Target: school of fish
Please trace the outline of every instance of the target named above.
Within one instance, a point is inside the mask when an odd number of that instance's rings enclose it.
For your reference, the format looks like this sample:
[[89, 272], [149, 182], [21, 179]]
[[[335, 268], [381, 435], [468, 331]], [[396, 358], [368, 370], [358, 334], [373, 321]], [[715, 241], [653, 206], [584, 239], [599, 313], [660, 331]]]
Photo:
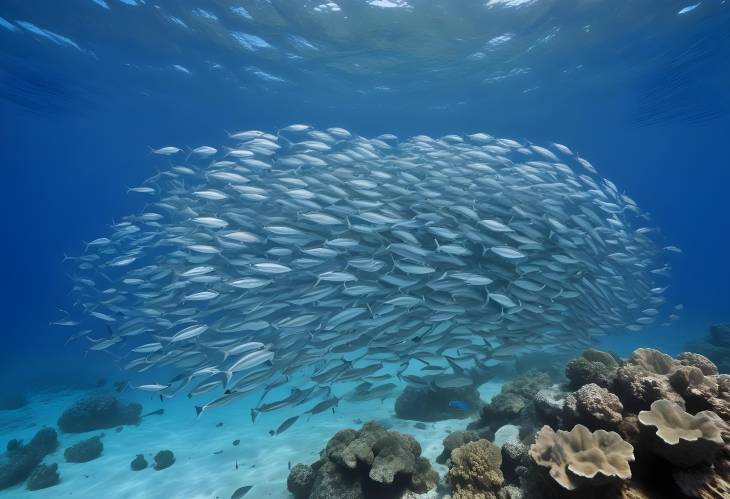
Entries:
[[[663, 253], [681, 251], [673, 246], [660, 247], [645, 213], [610, 181], [600, 177], [592, 164], [560, 143], [540, 146], [480, 133], [433, 138], [421, 135], [402, 141], [390, 133], [369, 140], [337, 127], [320, 131], [306, 125], [291, 125], [276, 132], [246, 131], [230, 134], [228, 148], [205, 146], [184, 150], [171, 146], [153, 150], [168, 166], [129, 192], [147, 199], [145, 209], [112, 225], [110, 234], [87, 243], [83, 255], [68, 258], [73, 264], [74, 295], [80, 318], [70, 315], [56, 323], [84, 328], [70, 337], [89, 342], [90, 350], [108, 352], [122, 367], [150, 380], [135, 387], [167, 398], [181, 392], [197, 400], [198, 414], [259, 390], [264, 393], [250, 415], [311, 403], [308, 415], [334, 409], [340, 399], [332, 388], [336, 383], [360, 383], [346, 395], [350, 401], [385, 398], [397, 387], [396, 376], [407, 383], [456, 387], [478, 377], [487, 362], [506, 361], [526, 352], [569, 350], [589, 346], [596, 337], [612, 331], [638, 330], [665, 315], [670, 323], [678, 315], [662, 313], [670, 268]], [[292, 392], [282, 399], [264, 403], [267, 392], [285, 384]], [[273, 435], [293, 425], [297, 416], [285, 420]], [[406, 374], [408, 367], [423, 369], [422, 375]], [[159, 372], [173, 372], [170, 380], [161, 381]]]

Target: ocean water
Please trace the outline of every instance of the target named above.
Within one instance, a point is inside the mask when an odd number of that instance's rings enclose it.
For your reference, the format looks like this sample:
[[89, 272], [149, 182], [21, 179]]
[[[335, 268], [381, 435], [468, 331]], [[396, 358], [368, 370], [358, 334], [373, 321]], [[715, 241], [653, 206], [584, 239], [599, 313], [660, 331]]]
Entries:
[[[93, 339], [109, 336], [104, 324], [86, 316], [73, 289], [78, 272], [64, 257], [84, 255], [85, 243], [110, 234], [114, 223], [148, 209], [146, 196], [127, 192], [158, 172], [188, 161], [188, 149], [208, 144], [221, 150], [215, 157], [221, 161], [231, 133], [246, 130], [276, 132], [296, 122], [321, 130], [338, 126], [366, 139], [393, 133], [402, 142], [420, 134], [435, 138], [481, 132], [531, 145], [566, 144], [648, 212], [658, 246], [677, 245], [683, 253], [660, 251], [659, 261], [671, 264], [661, 319], [634, 332], [618, 325], [596, 340], [598, 347], [626, 355], [638, 347], [655, 347], [674, 355], [705, 336], [710, 325], [730, 321], [730, 163], [726, 149], [730, 120], [730, 4], [724, 0], [642, 2], [597, 0], [576, 4], [559, 0], [401, 1], [236, 1], [154, 2], [150, 0], [4, 0], [0, 6], [0, 158], [5, 180], [3, 195], [1, 390], [25, 395], [29, 403], [21, 409], [0, 412], [0, 441], [31, 437], [42, 425], [52, 426], [73, 400], [116, 381], [166, 384], [178, 371], [164, 369], [152, 378], [119, 369], [133, 344], [114, 345], [106, 351], [87, 351], [93, 343], [83, 338], [66, 344], [69, 335], [91, 326]], [[434, 460], [448, 431], [464, 428], [465, 422], [454, 418], [430, 424], [426, 430], [394, 417], [394, 398], [406, 383], [395, 376], [400, 362], [387, 361], [381, 373], [391, 373], [398, 389], [383, 401], [341, 402], [334, 411], [302, 416], [289, 430], [272, 438], [268, 432], [306, 407], [292, 407], [250, 418], [263, 389], [196, 418], [194, 406], [210, 399], [187, 400], [189, 388], [162, 402], [156, 393], [127, 388], [118, 396], [143, 403], [145, 413], [164, 407], [165, 411], [119, 433], [106, 429], [104, 456], [87, 464], [67, 465], [59, 453], [45, 460], [60, 463], [61, 485], [31, 494], [21, 484], [0, 492], [0, 497], [226, 497], [243, 485], [254, 485], [247, 497], [286, 497], [287, 463], [314, 460], [330, 435], [358, 420], [381, 419], [421, 440], [426, 457]], [[168, 471], [132, 473], [128, 467], [132, 457], [170, 448], [178, 460]], [[484, 401], [499, 390], [502, 377], [480, 386]], [[173, 159], [150, 152], [166, 145], [185, 149]], [[51, 326], [66, 315], [83, 322], [77, 327]], [[61, 435], [61, 449], [90, 435]], [[289, 394], [289, 382], [270, 393], [268, 402]], [[682, 304], [678, 319], [664, 326], [672, 307]], [[306, 382], [308, 373], [296, 372], [290, 386]], [[332, 388], [342, 398], [353, 386]], [[565, 343], [579, 352], [586, 345]], [[329, 313], [312, 306], [312, 314]]]

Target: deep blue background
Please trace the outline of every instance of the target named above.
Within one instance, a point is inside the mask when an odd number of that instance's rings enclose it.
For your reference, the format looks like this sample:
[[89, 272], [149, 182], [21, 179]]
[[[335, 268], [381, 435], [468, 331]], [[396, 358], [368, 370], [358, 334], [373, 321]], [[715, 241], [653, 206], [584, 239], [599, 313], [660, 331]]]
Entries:
[[[65, 253], [79, 254], [85, 242], [106, 234], [113, 220], [141, 207], [140, 201], [127, 196], [125, 187], [136, 185], [166, 161], [150, 155], [148, 146], [222, 144], [226, 130], [256, 129], [271, 130], [297, 121], [320, 127], [341, 126], [368, 137], [389, 132], [401, 135], [487, 132], [498, 136], [566, 144], [588, 159], [651, 214], [664, 242], [680, 246], [685, 254], [671, 258], [674, 268], [670, 299], [685, 304], [685, 317], [667, 336], [702, 335], [711, 323], [730, 320], [730, 183], [728, 91], [730, 84], [729, 16], [725, 8], [683, 27], [681, 32], [635, 32], [621, 33], [605, 47], [623, 46], [626, 60], [601, 47], [589, 55], [606, 71], [592, 75], [590, 66], [568, 77], [543, 80], [540, 71], [531, 77], [540, 91], [521, 93], [506, 84], [496, 89], [453, 81], [410, 92], [358, 93], [345, 80], [337, 93], [313, 83], [287, 86], [270, 93], [259, 88], [242, 91], [235, 85], [164, 73], [135, 76], [104, 59], [100, 62], [69, 49], [0, 30], [0, 92], [0, 164], [2, 168], [2, 305], [0, 367], [3, 377], [15, 371], [27, 374], [68, 371], [92, 363], [107, 363], [103, 355], [82, 357], [80, 345], [69, 350], [62, 347], [69, 329], [47, 325], [61, 315], [56, 308], [70, 309], [69, 282], [62, 260]], [[127, 48], [109, 43], [108, 50], [120, 60], [132, 57]], [[390, 74], [389, 84], [409, 80], [409, 74]], [[640, 341], [662, 340], [642, 335]]]

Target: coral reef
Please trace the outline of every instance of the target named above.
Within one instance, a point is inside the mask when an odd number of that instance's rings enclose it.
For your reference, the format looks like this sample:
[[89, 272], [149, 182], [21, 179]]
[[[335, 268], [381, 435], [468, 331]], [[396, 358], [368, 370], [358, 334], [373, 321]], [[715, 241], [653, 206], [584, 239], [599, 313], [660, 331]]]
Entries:
[[519, 483], [520, 479], [525, 476], [531, 463], [531, 459], [529, 455], [529, 446], [522, 442], [507, 442], [501, 447], [502, 461], [502, 465], [501, 469], [503, 473], [505, 480], [512, 483]]
[[395, 404], [396, 416], [402, 419], [430, 422], [448, 419], [467, 418], [478, 410], [482, 406], [477, 388], [473, 385], [457, 387], [439, 387], [435, 382], [426, 387], [407, 386], [397, 398]]
[[155, 462], [154, 467], [155, 470], [160, 470], [165, 469], [173, 465], [175, 461], [175, 457], [173, 452], [169, 450], [160, 450], [154, 457]]
[[439, 475], [432, 469], [428, 460], [420, 456], [421, 448], [417, 441], [411, 436], [389, 431], [376, 422], [367, 422], [358, 430], [346, 429], [338, 432], [329, 440], [320, 454], [320, 460], [310, 465], [298, 464], [292, 467], [287, 482], [288, 490], [298, 499], [358, 499], [400, 497], [407, 491], [424, 493], [436, 487]]
[[508, 423], [527, 427], [527, 423], [532, 420], [531, 416], [533, 412], [533, 401], [539, 390], [550, 386], [552, 382], [547, 374], [537, 371], [532, 371], [514, 379], [503, 386], [500, 393], [493, 397], [489, 404], [483, 407], [479, 420], [469, 425], [468, 429], [479, 431], [480, 436], [489, 440], [494, 440], [494, 434], [499, 428]]
[[74, 463], [81, 463], [88, 462], [97, 458], [103, 453], [103, 446], [100, 435], [81, 441], [64, 450], [64, 457], [67, 462]]
[[78, 400], [70, 407], [64, 411], [58, 421], [59, 428], [65, 433], [79, 433], [101, 429], [106, 429], [124, 425], [135, 425], [139, 423], [142, 410], [142, 406], [134, 402], [126, 405], [114, 397], [106, 394], [96, 394]]
[[572, 490], [585, 485], [603, 485], [613, 480], [626, 480], [631, 478], [630, 462], [634, 460], [633, 446], [623, 440], [618, 433], [599, 430], [592, 433], [584, 425], [577, 425], [570, 431], [554, 431], [548, 426], [543, 427], [529, 451], [530, 455], [536, 463], [549, 469], [550, 476], [565, 489]]
[[581, 387], [576, 391], [567, 395], [564, 400], [563, 417], [567, 424], [581, 424], [592, 430], [599, 429], [616, 429], [622, 421], [623, 406], [617, 396], [594, 383], [590, 383]]
[[724, 445], [722, 437], [722, 430], [726, 428], [725, 423], [714, 413], [710, 411], [703, 411], [693, 415], [686, 412], [677, 404], [667, 400], [660, 400], [653, 403], [650, 411], [641, 411], [638, 416], [638, 420], [643, 427], [648, 428], [647, 432], [652, 437], [653, 450], [676, 466], [685, 467], [690, 467], [703, 462], [712, 462], [715, 456]]
[[[609, 499], [730, 498], [730, 377], [704, 353], [685, 352], [673, 357], [651, 348], [639, 348], [624, 360], [606, 352], [588, 350], [566, 364], [564, 385], [551, 385], [547, 377], [515, 378], [481, 412], [479, 419], [468, 426], [479, 435], [493, 440], [496, 429], [506, 423], [520, 424], [520, 441], [505, 443], [501, 450], [501, 474], [505, 483], [501, 486], [494, 483], [486, 490], [458, 486], [451, 478], [458, 450], [473, 444], [472, 435], [455, 432], [444, 440], [444, 451], [438, 460], [450, 463], [449, 479], [454, 497], [556, 499], [572, 498]], [[730, 351], [730, 329], [714, 327], [712, 338]], [[482, 465], [467, 462], [464, 466], [476, 468]]]
[[308, 498], [312, 489], [316, 476], [317, 468], [313, 466], [299, 463], [295, 465], [290, 471], [287, 480], [287, 489], [293, 494], [295, 499], [304, 499]]
[[588, 349], [582, 353], [581, 357], [569, 361], [566, 366], [566, 376], [569, 381], [569, 387], [573, 389], [577, 389], [584, 385], [593, 383], [601, 387], [608, 387], [612, 384], [619, 366], [619, 360], [611, 353], [593, 349]]
[[669, 381], [669, 377], [677, 364], [671, 357], [656, 350], [645, 348], [640, 348], [633, 352], [630, 358], [618, 369], [612, 391], [617, 394], [626, 408], [633, 412], [648, 409], [654, 401], [662, 399], [672, 400], [684, 406], [684, 402], [680, 395], [674, 391]]
[[33, 470], [28, 479], [26, 485], [28, 490], [35, 491], [51, 487], [60, 483], [60, 476], [58, 473], [58, 465], [54, 463], [50, 465], [40, 464]]
[[464, 445], [455, 449], [451, 453], [451, 466], [448, 473], [448, 480], [452, 487], [452, 499], [496, 499], [498, 491], [504, 483], [504, 478], [500, 469], [502, 458], [500, 449], [487, 440], [481, 439]]
[[446, 464], [450, 458], [452, 450], [453, 450], [466, 444], [473, 441], [479, 440], [479, 436], [477, 432], [473, 431], [455, 431], [446, 436], [443, 440], [443, 446], [444, 448], [440, 455], [436, 458], [436, 462], [440, 464]]
[[533, 400], [533, 404], [536, 418], [542, 423], [555, 426], [559, 425], [563, 414], [566, 394], [556, 385], [551, 387], [542, 389], [537, 392]]
[[32, 472], [41, 462], [45, 456], [55, 451], [58, 445], [57, 435], [56, 431], [50, 428], [45, 428], [38, 431], [27, 445], [23, 445], [21, 441], [15, 439], [8, 442], [6, 452], [0, 458], [0, 490], [22, 482], [27, 479]]

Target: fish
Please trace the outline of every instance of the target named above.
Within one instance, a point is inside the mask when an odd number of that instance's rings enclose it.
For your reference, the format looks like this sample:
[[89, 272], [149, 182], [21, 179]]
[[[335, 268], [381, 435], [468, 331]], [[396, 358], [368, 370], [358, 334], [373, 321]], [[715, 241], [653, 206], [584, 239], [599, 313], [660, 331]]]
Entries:
[[243, 486], [239, 488], [232, 494], [231, 499], [240, 499], [244, 497], [253, 487], [252, 485], [246, 485], [248, 486]]
[[462, 400], [452, 400], [448, 402], [448, 406], [452, 409], [462, 412], [466, 412], [470, 410], [470, 405], [466, 402]]
[[154, 154], [167, 156], [175, 154], [182, 151], [178, 148], [173, 146], [165, 146], [167, 147], [162, 147], [157, 149], [153, 149], [151, 152]]
[[[541, 145], [480, 132], [434, 138], [422, 135], [401, 139], [388, 133], [371, 139], [338, 127], [320, 130], [300, 123], [274, 131], [242, 130], [229, 135], [225, 143], [186, 149], [184, 164], [170, 165], [180, 147], [159, 148], [158, 173], [129, 190], [144, 195], [147, 205], [119, 219], [90, 242], [80, 244], [79, 254], [64, 258], [75, 306], [55, 324], [72, 328], [69, 339], [87, 338], [89, 355], [111, 355], [139, 381], [139, 388], [168, 398], [180, 393], [194, 400], [197, 414], [245, 399], [254, 392], [259, 398], [250, 415], [303, 407], [310, 416], [335, 409], [341, 401], [383, 400], [405, 383], [429, 389], [463, 385], [490, 377], [490, 368], [532, 352], [583, 349], [607, 333], [629, 331], [677, 320], [667, 292], [671, 277], [670, 258], [679, 258], [678, 247], [657, 239], [662, 232], [621, 188], [598, 174], [598, 168], [558, 141]], [[287, 387], [289, 394], [267, 403], [264, 399], [278, 387]]]
[[145, 384], [147, 385], [143, 385], [135, 386], [134, 388], [139, 390], [153, 392], [158, 392], [164, 390], [170, 386], [171, 385], [159, 384]]
[[163, 415], [164, 413], [164, 408], [163, 410], [162, 408], [157, 410], [144, 414], [141, 416], [142, 418], [153, 415]]
[[204, 324], [194, 324], [189, 326], [178, 332], [169, 339], [170, 343], [174, 343], [190, 339], [199, 336], [204, 333], [208, 330], [208, 326]]
[[339, 403], [339, 398], [335, 397], [331, 398], [323, 401], [317, 404], [305, 413], [315, 415], [313, 414], [318, 414], [327, 410], [331, 408], [334, 409]]
[[271, 432], [272, 436], [281, 434], [289, 428], [296, 422], [299, 417], [300, 416], [292, 416], [280, 424], [278, 428], [274, 431]]
[[191, 153], [194, 154], [201, 156], [210, 156], [215, 154], [219, 151], [215, 148], [210, 146], [201, 146], [191, 150]]

